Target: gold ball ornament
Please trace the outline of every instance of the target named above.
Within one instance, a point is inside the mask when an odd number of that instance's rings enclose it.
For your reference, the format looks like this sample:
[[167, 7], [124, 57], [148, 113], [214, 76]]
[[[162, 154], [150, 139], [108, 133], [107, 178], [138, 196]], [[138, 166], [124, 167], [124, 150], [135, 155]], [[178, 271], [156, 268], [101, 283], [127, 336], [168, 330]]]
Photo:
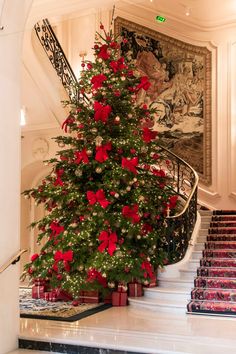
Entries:
[[98, 167], [95, 169], [96, 173], [100, 174], [102, 172], [102, 168], [100, 167]]

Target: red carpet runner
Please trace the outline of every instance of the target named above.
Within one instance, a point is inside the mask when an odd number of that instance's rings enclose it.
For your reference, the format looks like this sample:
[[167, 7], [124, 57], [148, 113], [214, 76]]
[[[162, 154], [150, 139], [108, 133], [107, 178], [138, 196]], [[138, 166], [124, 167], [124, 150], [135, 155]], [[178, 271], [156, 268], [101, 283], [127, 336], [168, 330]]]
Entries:
[[203, 252], [203, 256], [200, 261], [200, 266], [197, 270], [197, 276], [194, 281], [194, 288], [191, 293], [191, 301], [187, 306], [188, 312], [200, 313], [236, 315], [236, 210], [220, 211], [214, 211], [208, 232], [207, 240]]

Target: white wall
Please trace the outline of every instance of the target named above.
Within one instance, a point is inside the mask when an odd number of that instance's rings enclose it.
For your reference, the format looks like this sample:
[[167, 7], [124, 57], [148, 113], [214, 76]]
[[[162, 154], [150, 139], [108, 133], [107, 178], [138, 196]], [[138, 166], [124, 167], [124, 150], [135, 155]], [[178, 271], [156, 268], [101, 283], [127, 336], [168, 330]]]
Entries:
[[[0, 190], [2, 205], [0, 216], [1, 233], [0, 240], [0, 267], [12, 256], [20, 249], [19, 228], [19, 218], [20, 170], [20, 132], [19, 128], [20, 106], [20, 78], [21, 50], [22, 37], [27, 10], [30, 6], [31, 0], [9, 0], [4, 2], [0, 0], [0, 11], [2, 11], [2, 24], [4, 28], [0, 33], [0, 105], [1, 109], [0, 120]], [[5, 272], [0, 274], [0, 353], [4, 354], [17, 347], [17, 339], [19, 322], [18, 301], [18, 292], [19, 266], [15, 265], [8, 268]]]

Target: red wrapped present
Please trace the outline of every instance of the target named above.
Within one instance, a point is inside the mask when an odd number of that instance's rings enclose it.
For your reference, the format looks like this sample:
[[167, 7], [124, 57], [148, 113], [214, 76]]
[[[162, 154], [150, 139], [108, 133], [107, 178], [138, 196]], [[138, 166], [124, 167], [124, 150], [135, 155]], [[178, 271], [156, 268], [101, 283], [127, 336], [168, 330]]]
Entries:
[[117, 287], [117, 291], [120, 292], [127, 292], [128, 288], [126, 284], [122, 283], [119, 283]]
[[49, 301], [49, 298], [51, 293], [49, 292], [44, 292], [44, 299], [47, 301]]
[[57, 301], [57, 297], [55, 292], [53, 291], [52, 291], [48, 293], [48, 301], [55, 302]]
[[112, 293], [112, 305], [115, 306], [127, 306], [127, 299], [128, 301], [127, 293], [124, 292], [120, 292], [116, 291]]
[[85, 303], [98, 303], [100, 302], [99, 293], [98, 291], [89, 291], [81, 290], [79, 294], [79, 298], [80, 302]]
[[48, 285], [48, 280], [41, 278], [35, 278], [33, 281], [35, 286], [43, 286], [47, 287]]
[[145, 282], [144, 286], [147, 287], [156, 287], [157, 285], [157, 277], [155, 274], [154, 276], [150, 278], [148, 283], [146, 284]]
[[69, 301], [73, 300], [73, 297], [66, 291], [62, 289], [58, 288], [54, 289], [53, 290], [54, 296], [55, 296], [57, 300], [65, 301]]
[[112, 302], [112, 292], [111, 292], [105, 296], [103, 302], [106, 304], [111, 304]]
[[132, 297], [138, 297], [143, 296], [143, 288], [141, 284], [139, 283], [133, 282], [135, 283], [130, 283], [128, 284], [129, 292], [129, 296]]
[[32, 287], [32, 298], [37, 299], [44, 298], [45, 286], [41, 286], [35, 285]]

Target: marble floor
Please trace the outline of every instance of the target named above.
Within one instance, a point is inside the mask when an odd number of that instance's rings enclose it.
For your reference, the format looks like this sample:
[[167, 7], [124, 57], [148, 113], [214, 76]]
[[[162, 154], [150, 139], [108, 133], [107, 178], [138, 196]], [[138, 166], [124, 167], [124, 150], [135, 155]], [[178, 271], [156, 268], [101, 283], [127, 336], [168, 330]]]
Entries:
[[[138, 353], [181, 354], [179, 353], [198, 354], [220, 354], [224, 353], [236, 354], [236, 317], [223, 317], [196, 315], [178, 314], [163, 312], [153, 312], [150, 310], [142, 310], [129, 307], [114, 307], [76, 322], [69, 323], [44, 320], [20, 319], [20, 338], [24, 339], [42, 341], [50, 341], [54, 343], [60, 343], [98, 348], [129, 351]], [[14, 351], [14, 354], [28, 354], [32, 352], [28, 350], [24, 351]]]

